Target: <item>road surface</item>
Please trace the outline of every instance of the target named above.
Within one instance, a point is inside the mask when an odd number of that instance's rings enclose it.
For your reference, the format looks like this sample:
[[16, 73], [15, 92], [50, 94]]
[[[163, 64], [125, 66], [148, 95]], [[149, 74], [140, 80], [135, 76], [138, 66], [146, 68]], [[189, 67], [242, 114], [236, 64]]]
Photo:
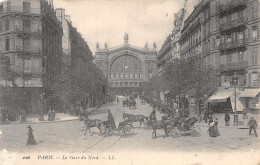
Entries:
[[[70, 121], [47, 123], [39, 123], [31, 124], [34, 131], [34, 136], [38, 144], [34, 146], [26, 146], [27, 136], [27, 124], [18, 124], [0, 125], [0, 130], [2, 133], [0, 140], [0, 149], [7, 149], [8, 151], [19, 152], [46, 152], [44, 151], [79, 153], [97, 153], [110, 152], [114, 153], [126, 151], [131, 151], [135, 152], [142, 151], [172, 151], [177, 152], [181, 151], [198, 152], [236, 152], [258, 150], [260, 147], [259, 138], [252, 136], [248, 137], [248, 129], [239, 129], [231, 127], [220, 127], [219, 130], [221, 136], [215, 138], [209, 137], [207, 130], [208, 128], [206, 123], [197, 123], [200, 125], [201, 135], [197, 137], [186, 136], [174, 137], [171, 136], [164, 138], [164, 130], [158, 130], [156, 139], [152, 138], [152, 130], [146, 130], [143, 126], [139, 127], [139, 123], [134, 123], [134, 134], [131, 136], [120, 136], [116, 131], [113, 135], [104, 137], [99, 135], [99, 130], [92, 127], [93, 137], [90, 134], [84, 135], [83, 127], [84, 129], [84, 123], [78, 120], [74, 120]], [[116, 122], [116, 125], [123, 120], [122, 116], [123, 112], [135, 114], [140, 114], [148, 116], [152, 112], [152, 108], [149, 104], [141, 105], [139, 99], [137, 99], [137, 109], [133, 110], [126, 107], [122, 107], [122, 101], [123, 97], [120, 97], [120, 104], [110, 103], [101, 109], [104, 113], [99, 113], [89, 117], [103, 120], [107, 120], [107, 108], [112, 112]], [[157, 117], [159, 120], [162, 115], [157, 113]]]

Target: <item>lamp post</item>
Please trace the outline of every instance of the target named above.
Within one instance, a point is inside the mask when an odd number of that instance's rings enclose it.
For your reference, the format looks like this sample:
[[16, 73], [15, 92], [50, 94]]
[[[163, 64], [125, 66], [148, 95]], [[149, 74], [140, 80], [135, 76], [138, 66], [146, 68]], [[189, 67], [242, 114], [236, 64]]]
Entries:
[[45, 93], [43, 91], [40, 95], [40, 104], [41, 102], [40, 107], [41, 105], [40, 114], [39, 121], [44, 121], [43, 110], [44, 112], [44, 97]]
[[238, 80], [239, 77], [236, 75], [236, 72], [233, 77], [232, 76], [234, 87], [234, 92], [235, 100], [234, 104], [235, 102], [234, 109], [234, 119], [233, 126], [238, 126], [238, 117], [236, 103], [236, 88]]

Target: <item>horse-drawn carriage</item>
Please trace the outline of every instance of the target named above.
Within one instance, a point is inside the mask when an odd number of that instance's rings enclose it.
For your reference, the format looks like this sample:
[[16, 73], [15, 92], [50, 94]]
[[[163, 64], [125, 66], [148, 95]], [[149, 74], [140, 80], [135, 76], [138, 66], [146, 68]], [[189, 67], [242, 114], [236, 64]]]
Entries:
[[[193, 117], [189, 118], [182, 123], [180, 118], [164, 118], [163, 116], [162, 120], [150, 119], [147, 118], [146, 120], [146, 124], [147, 128], [152, 128], [153, 131], [152, 136], [156, 138], [156, 130], [159, 129], [163, 129], [165, 132], [164, 138], [170, 134], [174, 137], [182, 135], [199, 136], [200, 134], [200, 130], [199, 126], [195, 126], [195, 123], [199, 120], [195, 117]], [[166, 116], [168, 116], [167, 114]]]
[[122, 105], [124, 107], [128, 107], [134, 109], [136, 109], [136, 103], [135, 99], [125, 99], [127, 100], [123, 100]]
[[190, 117], [192, 118], [189, 118], [182, 123], [184, 124], [179, 123], [177, 127], [176, 126], [172, 133], [173, 136], [183, 135], [198, 136], [200, 135], [200, 127], [195, 125], [195, 123], [199, 120], [195, 117]]
[[119, 131], [117, 132], [121, 134], [119, 135], [129, 135], [133, 134], [134, 130], [133, 125], [132, 127], [132, 122], [129, 120], [127, 120], [120, 122], [117, 129], [112, 127], [111, 121], [108, 120], [102, 121], [98, 119], [87, 119], [83, 117], [79, 120], [82, 121], [83, 119], [85, 126], [85, 134], [84, 134], [85, 136], [88, 129], [92, 136], [92, 133], [90, 129], [91, 128], [95, 127], [99, 129], [100, 133], [100, 135], [107, 136], [111, 135], [115, 132], [113, 131]]

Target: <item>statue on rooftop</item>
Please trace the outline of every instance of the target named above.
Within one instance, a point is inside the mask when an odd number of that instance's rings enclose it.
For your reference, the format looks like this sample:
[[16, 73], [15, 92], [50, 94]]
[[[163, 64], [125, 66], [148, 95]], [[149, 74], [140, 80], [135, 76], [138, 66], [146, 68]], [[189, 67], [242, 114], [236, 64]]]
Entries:
[[124, 38], [125, 43], [126, 43], [127, 45], [128, 41], [129, 37], [128, 39], [128, 35], [129, 34], [125, 33]]

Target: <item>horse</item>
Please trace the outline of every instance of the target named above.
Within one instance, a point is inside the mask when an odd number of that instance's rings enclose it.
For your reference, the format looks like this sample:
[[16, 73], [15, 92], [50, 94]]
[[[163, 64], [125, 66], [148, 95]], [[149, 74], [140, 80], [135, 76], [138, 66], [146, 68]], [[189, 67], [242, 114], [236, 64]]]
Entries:
[[91, 134], [92, 137], [93, 134], [90, 129], [90, 128], [95, 127], [99, 129], [101, 135], [101, 129], [102, 121], [98, 119], [95, 119], [91, 120], [93, 119], [88, 119], [84, 117], [82, 117], [82, 120], [84, 120], [85, 127], [85, 131], [84, 135], [86, 135], [88, 129]]
[[150, 120], [152, 121], [151, 124], [153, 130], [152, 135], [152, 137], [156, 138], [156, 130], [159, 129], [164, 129], [165, 133], [164, 138], [167, 136], [168, 137], [169, 132], [175, 127], [177, 122], [174, 120], [167, 119], [165, 120], [158, 121], [156, 120]]
[[126, 113], [123, 113], [123, 119], [126, 120], [126, 118], [132, 121], [131, 122], [131, 123], [135, 122], [139, 122], [140, 124], [139, 128], [142, 124], [145, 126], [144, 119], [145, 121], [145, 116], [143, 115], [134, 115]]

